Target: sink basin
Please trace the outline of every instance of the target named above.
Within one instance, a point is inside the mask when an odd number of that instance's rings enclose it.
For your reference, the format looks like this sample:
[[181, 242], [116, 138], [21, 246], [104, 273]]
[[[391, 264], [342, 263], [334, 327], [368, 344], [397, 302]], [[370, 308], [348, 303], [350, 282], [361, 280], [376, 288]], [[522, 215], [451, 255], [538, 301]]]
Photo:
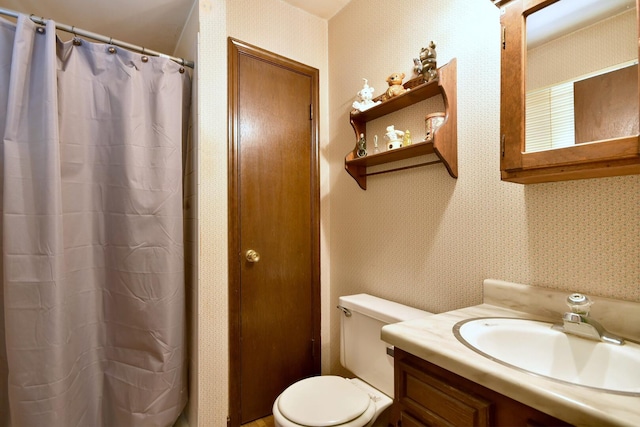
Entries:
[[553, 380], [601, 390], [611, 393], [640, 396], [640, 345], [629, 341], [622, 345], [616, 345], [583, 338], [571, 335], [552, 329], [552, 324], [533, 320], [512, 318], [479, 318], [462, 321], [456, 324], [453, 331], [457, 339], [471, 349], [488, 358], [504, 365], [549, 378]]

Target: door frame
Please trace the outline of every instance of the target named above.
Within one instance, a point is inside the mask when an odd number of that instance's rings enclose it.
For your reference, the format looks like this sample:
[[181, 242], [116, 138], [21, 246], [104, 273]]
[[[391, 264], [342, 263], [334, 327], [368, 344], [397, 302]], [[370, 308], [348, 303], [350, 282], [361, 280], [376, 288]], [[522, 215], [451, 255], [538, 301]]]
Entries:
[[228, 426], [235, 427], [240, 426], [241, 412], [241, 362], [241, 342], [240, 338], [241, 326], [241, 273], [240, 260], [241, 252], [239, 234], [240, 229], [239, 218], [240, 213], [238, 196], [239, 188], [238, 176], [239, 170], [239, 148], [237, 139], [239, 114], [238, 93], [239, 86], [238, 75], [238, 62], [240, 55], [248, 55], [256, 58], [310, 77], [311, 81], [311, 174], [312, 216], [311, 220], [312, 230], [311, 246], [312, 256], [312, 308], [314, 369], [318, 375], [321, 370], [321, 345], [320, 324], [321, 320], [320, 259], [320, 190], [319, 159], [319, 70], [230, 37], [228, 41], [228, 257], [229, 280], [228, 291], [229, 327], [229, 409]]

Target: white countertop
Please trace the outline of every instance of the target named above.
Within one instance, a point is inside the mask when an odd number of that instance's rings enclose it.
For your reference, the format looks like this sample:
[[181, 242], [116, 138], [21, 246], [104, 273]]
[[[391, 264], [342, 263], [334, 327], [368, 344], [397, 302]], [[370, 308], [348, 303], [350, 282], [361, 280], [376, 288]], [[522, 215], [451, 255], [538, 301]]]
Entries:
[[[640, 426], [640, 397], [614, 394], [592, 389], [559, 382], [512, 368], [491, 360], [468, 348], [455, 337], [452, 331], [455, 324], [465, 319], [483, 317], [505, 317], [524, 318], [549, 321], [549, 317], [485, 303], [479, 305], [439, 314], [424, 318], [383, 326], [381, 335], [383, 340], [414, 355], [529, 406], [578, 426]], [[485, 289], [485, 301], [489, 299]], [[497, 282], [502, 286], [506, 282]]]

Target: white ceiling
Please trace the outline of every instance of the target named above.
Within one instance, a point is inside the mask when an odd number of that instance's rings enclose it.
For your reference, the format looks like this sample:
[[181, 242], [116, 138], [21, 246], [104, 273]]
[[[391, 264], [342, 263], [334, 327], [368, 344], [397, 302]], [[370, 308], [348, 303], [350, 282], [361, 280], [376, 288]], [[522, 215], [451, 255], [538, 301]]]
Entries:
[[282, 0], [294, 6], [304, 10], [314, 15], [327, 20], [331, 18], [352, 0]]
[[583, 27], [631, 9], [635, 7], [636, 0], [562, 0], [534, 13], [527, 18], [527, 45], [530, 49], [540, 45], [549, 40], [571, 32]]
[[[195, 0], [55, 0], [0, 0], [0, 8], [8, 9], [22, 13], [53, 19], [57, 22], [79, 28], [167, 54], [172, 54]], [[292, 5], [324, 19], [330, 19], [351, 0], [282, 0]]]

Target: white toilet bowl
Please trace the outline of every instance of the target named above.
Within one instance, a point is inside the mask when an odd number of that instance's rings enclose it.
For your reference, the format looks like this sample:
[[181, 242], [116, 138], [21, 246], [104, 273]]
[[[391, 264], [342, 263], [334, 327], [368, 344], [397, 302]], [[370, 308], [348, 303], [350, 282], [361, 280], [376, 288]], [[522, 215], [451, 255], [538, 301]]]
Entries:
[[414, 319], [431, 315], [427, 312], [366, 294], [339, 297], [339, 308], [342, 312], [340, 324], [341, 335], [340, 346], [340, 360], [342, 365], [357, 377], [349, 380], [338, 376], [319, 376], [304, 379], [293, 384], [283, 391], [275, 401], [273, 407], [274, 422], [277, 427], [370, 427], [377, 421], [384, 423], [384, 416], [380, 417], [384, 410], [391, 406], [394, 392], [394, 368], [391, 347], [380, 339], [381, 328], [386, 324]]
[[299, 381], [288, 388], [277, 398], [273, 406], [273, 414], [276, 427], [299, 427], [303, 426], [320, 427], [359, 427], [370, 426], [386, 408], [390, 406], [392, 402], [391, 398], [357, 378], [349, 379], [337, 376], [320, 376], [309, 378]]

